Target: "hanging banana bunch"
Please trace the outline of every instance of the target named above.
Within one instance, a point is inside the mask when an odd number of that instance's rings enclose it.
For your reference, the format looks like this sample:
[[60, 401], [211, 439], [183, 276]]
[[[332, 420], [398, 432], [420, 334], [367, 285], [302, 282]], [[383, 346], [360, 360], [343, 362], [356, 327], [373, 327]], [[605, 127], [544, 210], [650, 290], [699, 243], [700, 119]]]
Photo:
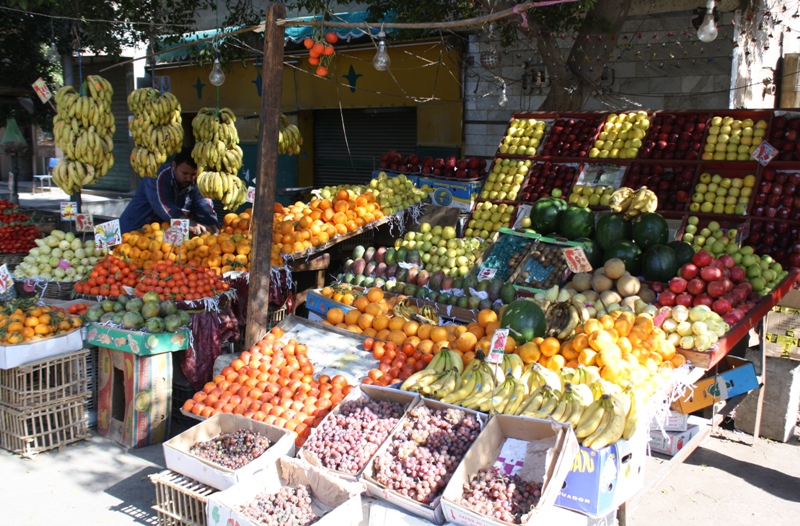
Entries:
[[160, 166], [165, 162], [169, 156], [180, 151], [183, 144], [184, 133], [181, 124], [181, 107], [177, 98], [169, 91], [160, 96], [157, 90], [148, 87], [132, 91], [128, 97], [128, 106], [134, 117], [130, 124], [130, 130], [136, 146], [131, 152], [130, 161], [134, 170], [142, 176], [156, 177]]
[[197, 164], [198, 172], [197, 185], [203, 197], [220, 200], [226, 210], [235, 210], [246, 202], [247, 187], [238, 176], [242, 163], [243, 152], [238, 145], [239, 139], [235, 123], [236, 117], [230, 109], [224, 108], [218, 110], [211, 108], [202, 108], [191, 122], [196, 142], [191, 155]]
[[287, 117], [281, 113], [279, 133], [279, 154], [299, 155], [301, 147], [303, 143], [303, 138], [297, 126], [293, 124], [289, 124]]
[[53, 120], [55, 141], [66, 157], [60, 160], [53, 170], [53, 181], [68, 195], [79, 192], [82, 187], [94, 183], [108, 172], [114, 164], [113, 147], [113, 136], [115, 132], [115, 123], [111, 108], [113, 90], [109, 82], [100, 76], [91, 75], [86, 78], [86, 91], [89, 96], [81, 96], [72, 86], [64, 86], [57, 91], [54, 98], [56, 103], [56, 115]]

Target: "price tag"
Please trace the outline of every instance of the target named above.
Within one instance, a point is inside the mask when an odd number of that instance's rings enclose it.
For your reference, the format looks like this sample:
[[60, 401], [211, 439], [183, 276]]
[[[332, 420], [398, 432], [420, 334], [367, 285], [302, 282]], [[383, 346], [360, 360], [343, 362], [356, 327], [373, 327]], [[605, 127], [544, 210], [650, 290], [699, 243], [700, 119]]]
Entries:
[[584, 251], [581, 247], [569, 247], [561, 249], [566, 260], [568, 268], [574, 273], [583, 272], [592, 272], [592, 267], [587, 258]]
[[737, 230], [735, 241], [740, 247], [744, 241], [749, 237], [750, 230], [751, 228], [751, 224], [750, 220], [745, 221]]
[[189, 234], [190, 220], [186, 219], [172, 219], [171, 222], [171, 229], [174, 229], [180, 233], [184, 238], [188, 239]]
[[532, 205], [528, 204], [521, 204], [518, 208], [514, 224], [512, 229], [519, 229], [524, 228], [521, 224], [522, 220], [529, 217], [532, 209]]
[[121, 244], [121, 236], [119, 220], [113, 220], [96, 226], [94, 230], [95, 234], [95, 240], [97, 248], [107, 248]]
[[497, 269], [491, 268], [482, 268], [479, 272], [477, 276], [479, 280], [486, 280], [494, 278], [497, 272]]
[[181, 246], [184, 240], [184, 236], [180, 229], [173, 227], [164, 232], [164, 241], [175, 246]]
[[777, 156], [779, 152], [776, 148], [764, 140], [751, 154], [751, 158], [752, 157], [763, 166], [765, 166]]
[[67, 202], [60, 202], [61, 220], [66, 221], [71, 221], [75, 220], [76, 216], [76, 210], [74, 202], [69, 201]]
[[5, 293], [13, 285], [13, 281], [6, 264], [0, 265], [0, 294]]
[[92, 214], [76, 214], [75, 218], [76, 224], [76, 228], [78, 232], [94, 232], [94, 227], [93, 218]]
[[247, 193], [246, 196], [246, 202], [253, 203], [254, 203], [255, 193], [255, 187], [248, 187]]
[[505, 353], [505, 348], [510, 330], [501, 328], [495, 330], [492, 337], [489, 354], [485, 360], [487, 363], [496, 364], [501, 364]]
[[52, 98], [52, 94], [44, 80], [40, 77], [34, 82], [32, 86], [34, 90], [40, 99], [42, 103], [45, 103]]

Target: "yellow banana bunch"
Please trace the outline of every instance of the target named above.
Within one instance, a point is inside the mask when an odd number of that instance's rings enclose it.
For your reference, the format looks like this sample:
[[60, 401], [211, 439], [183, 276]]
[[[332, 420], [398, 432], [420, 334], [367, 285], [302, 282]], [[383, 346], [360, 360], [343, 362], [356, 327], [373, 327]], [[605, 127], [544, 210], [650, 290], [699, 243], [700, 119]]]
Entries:
[[298, 128], [293, 124], [289, 124], [287, 117], [283, 114], [281, 114], [279, 133], [279, 154], [297, 155], [299, 154], [303, 143], [303, 138]]
[[86, 185], [94, 183], [108, 172], [114, 163], [113, 148], [113, 136], [115, 132], [115, 121], [111, 109], [113, 90], [109, 82], [100, 76], [91, 75], [86, 78], [86, 91], [90, 95], [82, 96], [72, 86], [65, 86], [58, 90], [54, 97], [56, 104], [56, 115], [53, 120], [55, 143], [67, 156], [59, 162], [53, 171], [53, 179], [60, 188], [70, 195]]
[[134, 170], [142, 176], [156, 177], [160, 166], [171, 155], [179, 151], [183, 144], [184, 135], [182, 126], [181, 107], [177, 98], [169, 91], [160, 96], [158, 91], [152, 88], [142, 88], [131, 92], [127, 100], [129, 109], [134, 113], [129, 127], [136, 146], [131, 154], [130, 161]]
[[198, 167], [197, 187], [204, 197], [221, 201], [227, 210], [235, 210], [246, 201], [247, 187], [237, 175], [242, 165], [243, 153], [238, 145], [239, 139], [235, 124], [236, 117], [230, 109], [224, 108], [218, 110], [211, 108], [202, 108], [192, 122], [192, 127], [196, 142], [191, 154]]
[[653, 212], [657, 211], [658, 201], [656, 194], [644, 186], [635, 191], [627, 187], [623, 187], [614, 192], [610, 198], [609, 205], [612, 211], [616, 213], [625, 213], [625, 219], [629, 220], [639, 215], [644, 212]]

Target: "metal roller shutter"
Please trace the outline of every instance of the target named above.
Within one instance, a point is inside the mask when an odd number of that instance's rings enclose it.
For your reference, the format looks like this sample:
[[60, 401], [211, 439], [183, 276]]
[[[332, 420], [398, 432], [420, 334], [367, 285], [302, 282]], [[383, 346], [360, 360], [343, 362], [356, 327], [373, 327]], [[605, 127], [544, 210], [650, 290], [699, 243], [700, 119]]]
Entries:
[[[341, 184], [364, 184], [370, 180], [372, 171], [379, 165], [381, 155], [394, 148], [403, 155], [414, 152], [417, 141], [417, 116], [415, 107], [400, 108], [348, 109], [341, 111], [337, 110], [314, 110], [314, 184], [316, 188]], [[342, 114], [347, 135], [347, 143], [342, 126]], [[351, 151], [348, 155], [348, 143]]]

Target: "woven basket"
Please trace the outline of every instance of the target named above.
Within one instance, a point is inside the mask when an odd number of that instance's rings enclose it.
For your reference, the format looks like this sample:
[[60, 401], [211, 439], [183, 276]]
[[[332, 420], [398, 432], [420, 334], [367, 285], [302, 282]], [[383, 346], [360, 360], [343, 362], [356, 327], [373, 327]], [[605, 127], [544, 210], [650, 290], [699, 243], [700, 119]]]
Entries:
[[9, 273], [13, 272], [17, 266], [21, 263], [28, 254], [26, 252], [21, 254], [0, 254], [0, 266], [6, 263]]
[[61, 300], [68, 300], [73, 299], [73, 294], [75, 282], [38, 281], [18, 280], [14, 280], [14, 285], [19, 297], [27, 298], [38, 296], [42, 298]]

